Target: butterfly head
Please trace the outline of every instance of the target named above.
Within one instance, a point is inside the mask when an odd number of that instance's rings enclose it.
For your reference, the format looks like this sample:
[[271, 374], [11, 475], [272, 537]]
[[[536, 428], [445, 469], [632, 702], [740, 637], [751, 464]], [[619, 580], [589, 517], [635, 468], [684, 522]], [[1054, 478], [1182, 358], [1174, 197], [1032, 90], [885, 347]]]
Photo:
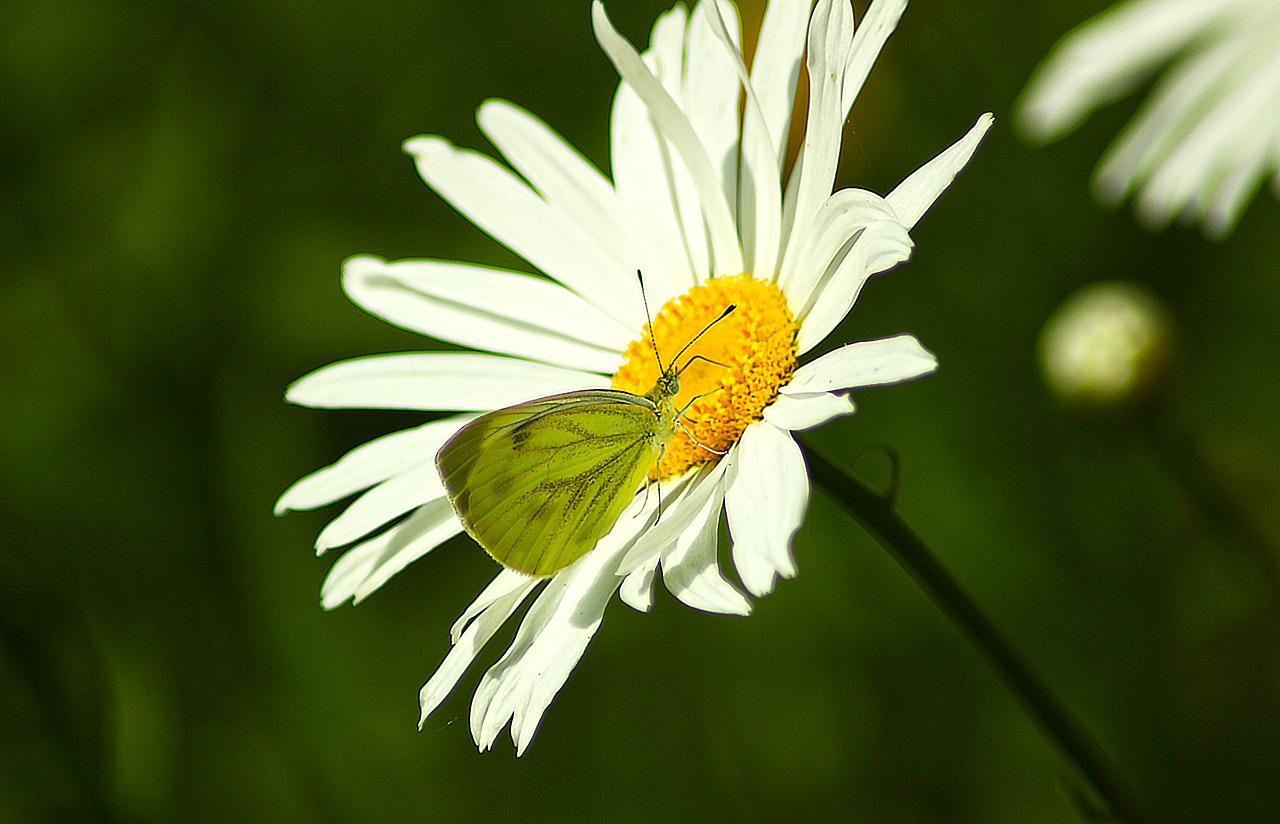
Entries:
[[669, 401], [675, 398], [680, 393], [680, 370], [676, 369], [673, 365], [665, 370], [658, 379], [650, 393], [650, 399], [656, 402]]

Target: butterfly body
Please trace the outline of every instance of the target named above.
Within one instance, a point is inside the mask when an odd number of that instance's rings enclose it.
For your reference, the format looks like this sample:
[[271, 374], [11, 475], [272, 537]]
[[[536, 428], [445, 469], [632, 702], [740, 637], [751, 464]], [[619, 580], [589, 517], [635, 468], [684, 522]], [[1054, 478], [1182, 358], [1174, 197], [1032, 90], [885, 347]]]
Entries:
[[482, 415], [463, 426], [439, 451], [435, 460], [449, 498], [465, 529], [493, 557], [506, 566], [532, 575], [547, 576], [577, 560], [608, 533], [640, 487], [673, 434], [676, 416], [673, 399], [679, 390], [678, 372], [667, 370], [645, 396], [614, 389], [580, 390], [528, 401]]

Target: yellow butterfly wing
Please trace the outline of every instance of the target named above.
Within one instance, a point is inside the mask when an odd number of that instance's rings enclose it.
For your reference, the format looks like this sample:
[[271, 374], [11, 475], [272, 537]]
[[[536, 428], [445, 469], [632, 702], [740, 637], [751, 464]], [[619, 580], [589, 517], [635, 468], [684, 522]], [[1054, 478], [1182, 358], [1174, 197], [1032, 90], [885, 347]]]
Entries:
[[671, 436], [672, 424], [663, 406], [646, 397], [618, 390], [584, 390], [543, 398], [490, 412], [464, 425], [439, 451], [435, 460], [449, 498], [465, 528], [485, 550], [504, 565], [534, 575], [549, 575], [577, 560], [607, 534], [644, 480], [652, 464]]

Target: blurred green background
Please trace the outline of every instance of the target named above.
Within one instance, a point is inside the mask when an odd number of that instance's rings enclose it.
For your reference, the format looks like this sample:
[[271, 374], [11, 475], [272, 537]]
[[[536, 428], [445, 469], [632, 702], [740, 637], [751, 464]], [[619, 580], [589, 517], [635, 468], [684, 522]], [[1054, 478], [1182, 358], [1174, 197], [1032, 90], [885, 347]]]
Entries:
[[[7, 0], [0, 9], [0, 234], [5, 252], [0, 290], [0, 821], [788, 820], [1073, 822], [1073, 779], [985, 663], [886, 555], [817, 490], [795, 548], [801, 571], [742, 619], [694, 613], [663, 594], [649, 616], [613, 603], [601, 632], [519, 761], [504, 734], [494, 753], [476, 754], [466, 714], [478, 666], [419, 734], [416, 692], [448, 649], [448, 626], [494, 573], [493, 563], [462, 538], [410, 567], [365, 604], [323, 613], [317, 593], [331, 560], [314, 558], [310, 542], [335, 510], [273, 519], [270, 505], [289, 483], [371, 437], [420, 420], [404, 413], [299, 410], [281, 402], [288, 381], [337, 358], [429, 346], [348, 304], [338, 286], [339, 263], [354, 253], [515, 263], [418, 181], [400, 141], [428, 131], [486, 151], [472, 114], [486, 96], [504, 96], [538, 113], [606, 170], [608, 110], [616, 77], [591, 37], [587, 1], [519, 3], [382, 0], [362, 3]], [[885, 192], [992, 109], [998, 122], [971, 165], [917, 228], [914, 260], [872, 283], [831, 343], [910, 331], [941, 356], [938, 374], [907, 386], [859, 393], [860, 414], [814, 433], [819, 448], [846, 464], [872, 443], [893, 443], [902, 455], [901, 511], [1108, 747], [1158, 821], [1280, 821], [1280, 617], [1243, 549], [1204, 515], [1140, 429], [1073, 419], [1051, 400], [1037, 378], [1033, 347], [1044, 319], [1079, 284], [1128, 277], [1153, 287], [1180, 320], [1184, 348], [1169, 407], [1205, 453], [1214, 481], [1273, 543], [1280, 540], [1280, 360], [1276, 359], [1280, 207], [1264, 192], [1222, 245], [1183, 229], [1147, 234], [1126, 209], [1108, 213], [1089, 199], [1087, 174], [1137, 102], [1107, 108], [1061, 144], [1033, 151], [1014, 137], [1009, 109], [1033, 67], [1062, 32], [1106, 6], [1102, 0], [1033, 4], [915, 0], [881, 58], [851, 118], [839, 183]], [[644, 44], [661, 0], [611, 0], [608, 11], [631, 40]], [[749, 25], [762, 13], [755, 0], [742, 7]]]

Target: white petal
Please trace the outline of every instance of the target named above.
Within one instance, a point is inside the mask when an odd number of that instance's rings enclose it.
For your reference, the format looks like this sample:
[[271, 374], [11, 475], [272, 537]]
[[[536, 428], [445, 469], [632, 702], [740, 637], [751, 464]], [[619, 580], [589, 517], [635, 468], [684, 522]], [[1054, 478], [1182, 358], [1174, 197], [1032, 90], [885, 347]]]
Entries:
[[882, 339], [852, 343], [830, 352], [796, 370], [790, 382], [780, 390], [783, 395], [795, 396], [898, 383], [932, 373], [937, 367], [937, 359], [912, 336], [906, 334]]
[[[673, 204], [673, 216], [677, 225], [680, 248], [688, 259], [691, 274], [699, 280], [710, 272], [710, 252], [705, 221], [697, 186], [686, 165], [678, 159], [679, 150], [663, 133], [660, 125], [645, 105], [645, 113], [661, 148], [662, 168]], [[685, 112], [689, 109], [684, 101], [689, 63], [700, 58], [691, 53], [689, 21], [684, 7], [678, 5], [659, 17], [653, 29], [649, 50], [642, 59], [666, 94]], [[692, 112], [685, 115], [693, 126]], [[723, 191], [723, 182], [717, 178], [718, 187]]]
[[457, 148], [443, 138], [423, 135], [406, 141], [403, 149], [414, 157], [420, 176], [457, 210], [497, 240], [628, 327], [635, 318], [639, 297], [631, 267], [622, 268], [611, 251], [599, 247], [592, 236], [573, 223], [571, 216], [548, 203], [511, 172], [483, 154]]
[[504, 570], [464, 613], [466, 629], [454, 636], [452, 649], [420, 691], [420, 730], [427, 718], [453, 689], [480, 650], [510, 617], [529, 594], [540, 584], [541, 580]]
[[[678, 181], [688, 176], [668, 143], [659, 136], [644, 104], [628, 83], [620, 82], [614, 101], [611, 120], [611, 158], [613, 177], [623, 224], [635, 258], [634, 265], [644, 273], [646, 289], [654, 308], [695, 285], [698, 278], [684, 232], [679, 195], [687, 187]], [[660, 72], [664, 83], [678, 87], [685, 16], [683, 8], [678, 6], [659, 16], [653, 31], [653, 49], [645, 58]], [[673, 71], [676, 77], [662, 77]]]
[[509, 722], [518, 755], [527, 747], [545, 710], [554, 696], [562, 687], [600, 625], [604, 609], [621, 582], [608, 563], [617, 559], [598, 547], [552, 578], [526, 615], [509, 649], [482, 677], [472, 702], [471, 727], [473, 736], [482, 751], [490, 748], [498, 733]]
[[729, 527], [733, 542], [734, 563], [744, 584], [751, 593], [760, 598], [772, 591], [777, 576], [792, 577], [797, 573], [790, 545], [803, 520], [809, 497], [809, 479], [799, 447], [788, 433], [764, 422], [759, 422], [748, 427], [733, 450], [734, 462], [727, 479], [726, 505]]
[[[755, 125], [746, 131], [742, 149], [742, 184], [740, 204], [740, 229], [745, 269], [757, 277], [770, 278], [776, 273], [780, 236], [782, 197], [776, 149], [771, 143], [762, 108], [737, 45], [737, 19], [732, 17], [735, 27], [731, 33], [720, 10], [722, 6], [704, 2], [701, 8], [706, 10], [700, 19], [705, 19], [719, 41], [746, 93], [744, 121]], [[736, 83], [732, 97], [736, 113]]]
[[[1106, 202], [1115, 203], [1129, 193], [1139, 180], [1148, 177], [1186, 129], [1201, 117], [1201, 101], [1211, 96], [1215, 88], [1230, 69], [1233, 56], [1231, 50], [1219, 47], [1189, 57], [1169, 72], [1145, 102], [1139, 112], [1104, 155], [1095, 176], [1094, 187], [1099, 198]], [[1193, 105], [1188, 105], [1188, 101], [1198, 101]]]
[[[1231, 0], [1221, 5], [1210, 2], [1174, 9], [1167, 19], [1155, 19], [1157, 7], [1135, 4], [1124, 12], [1148, 7], [1151, 18], [1130, 20], [1129, 35], [1150, 39], [1134, 49], [1151, 48], [1157, 41], [1170, 35], [1169, 24], [1183, 28], [1174, 41], [1180, 48], [1157, 52], [1160, 58], [1172, 57], [1174, 62], [1149, 95], [1136, 116], [1105, 154], [1093, 181], [1098, 198], [1114, 202], [1137, 189], [1136, 209], [1143, 223], [1158, 230], [1177, 217], [1189, 222], [1202, 220], [1207, 234], [1220, 237], [1228, 232], [1263, 179], [1280, 160], [1276, 150], [1280, 130], [1280, 55], [1275, 46], [1280, 30], [1280, 8], [1268, 0]], [[1119, 12], [1107, 19], [1088, 24], [1071, 40], [1083, 42], [1115, 27], [1110, 19], [1124, 16]]]
[[362, 308], [400, 327], [455, 344], [590, 371], [608, 372], [616, 369], [624, 349], [634, 334], [574, 293], [549, 280], [480, 266], [440, 261], [401, 261], [389, 263], [376, 257], [359, 256], [345, 262], [342, 283], [350, 299]]
[[807, 67], [810, 84], [803, 159], [798, 162], [792, 176], [799, 175], [791, 232], [792, 237], [803, 237], [810, 222], [831, 192], [840, 151], [845, 114], [842, 105], [842, 91], [844, 75], [853, 39], [853, 15], [848, 0], [819, 0], [810, 22]]
[[616, 197], [610, 181], [575, 149], [541, 120], [507, 100], [491, 99], [482, 104], [476, 116], [482, 130], [512, 165], [539, 193], [591, 237], [599, 249], [613, 255], [620, 271], [630, 271], [634, 267], [629, 250], [618, 241], [624, 234], [618, 221]]
[[[677, 226], [680, 250], [687, 258], [691, 274], [698, 280], [710, 271], [710, 253], [704, 217], [696, 184], [684, 163], [677, 159], [680, 151], [663, 135], [660, 127], [645, 107], [645, 116], [655, 133], [655, 141], [661, 148], [662, 169], [673, 205], [673, 217]], [[684, 97], [689, 79], [690, 64], [700, 59], [692, 50], [690, 23], [685, 7], [678, 5], [659, 17], [653, 28], [649, 48], [642, 59], [662, 88], [683, 111], [689, 111]], [[689, 120], [692, 127], [692, 113], [688, 113]], [[718, 181], [722, 191], [724, 182]]]
[[1261, 186], [1266, 176], [1267, 164], [1280, 165], [1277, 161], [1271, 161], [1260, 155], [1249, 159], [1227, 175], [1203, 210], [1205, 232], [1210, 238], [1221, 240], [1231, 232], [1249, 201]]
[[702, 145], [687, 118], [631, 45], [612, 26], [600, 0], [593, 0], [592, 21], [598, 42], [623, 79], [634, 89], [646, 106], [660, 134], [675, 147], [695, 183], [710, 233], [714, 272], [735, 273], [742, 271], [742, 262], [736, 228], [716, 172]]
[[680, 601], [693, 608], [709, 612], [746, 616], [751, 612], [751, 606], [747, 599], [723, 577], [718, 565], [717, 550], [720, 514], [723, 506], [723, 490], [718, 484], [714, 492], [703, 505], [689, 526], [679, 537], [673, 547], [662, 553], [663, 580], [668, 590]]
[[896, 219], [871, 222], [861, 231], [843, 259], [837, 258], [833, 272], [830, 268], [799, 314], [801, 326], [797, 339], [797, 346], [801, 354], [811, 351], [832, 331], [849, 312], [869, 277], [893, 267], [909, 257], [913, 245], [905, 227]]
[[638, 536], [650, 527], [657, 502], [637, 495], [610, 533], [599, 541], [597, 547], [555, 575], [527, 613], [509, 649], [482, 678], [472, 703], [471, 726], [473, 736], [481, 750], [489, 749], [501, 728], [510, 720], [512, 736], [519, 754], [527, 747], [547, 706], [562, 686], [600, 624], [605, 606], [623, 581], [617, 564]]
[[801, 431], [817, 427], [839, 417], [854, 414], [856, 406], [848, 394], [818, 393], [792, 396], [783, 394], [764, 410], [763, 417], [765, 421], [779, 428], [791, 431]]
[[739, 74], [734, 62], [740, 62], [740, 24], [736, 7], [727, 0], [701, 0], [690, 18], [681, 104], [720, 179], [726, 202], [733, 205], [737, 199], [737, 183]]
[[452, 625], [450, 631], [450, 644], [457, 644], [475, 618], [488, 610], [494, 604], [517, 592], [528, 592], [546, 579], [534, 577], [509, 568], [503, 567], [499, 573]]
[[796, 208], [800, 189], [800, 171], [803, 167], [806, 153], [804, 144], [802, 141], [783, 193], [783, 203], [782, 220], [780, 230], [780, 251], [785, 252], [794, 240], [793, 235], [797, 234], [794, 230]]
[[1050, 141], [1074, 129], [1090, 111], [1127, 94], [1157, 67], [1185, 45], [1204, 25], [1236, 0], [1141, 0], [1117, 5], [1073, 31], [1056, 44], [1046, 61], [1041, 65], [1016, 106], [1019, 126], [1031, 137]]
[[450, 503], [444, 497], [425, 504], [404, 522], [345, 552], [333, 565], [322, 586], [321, 604], [326, 609], [335, 609], [350, 598], [357, 604], [410, 563], [426, 554], [462, 530]]
[[626, 574], [619, 591], [620, 597], [624, 602], [639, 612], [648, 612], [654, 604], [653, 583], [659, 558], [654, 555], [639, 567]]
[[434, 455], [444, 443], [468, 418], [454, 417], [379, 437], [349, 452], [336, 462], [297, 481], [282, 494], [275, 506], [275, 514], [280, 515], [290, 510], [303, 511], [326, 505], [413, 468]]
[[552, 394], [580, 389], [607, 387], [608, 379], [596, 374], [506, 357], [466, 353], [429, 353], [373, 356], [334, 363], [304, 376], [288, 388], [286, 400], [308, 407], [428, 410], [489, 410]]
[[432, 453], [421, 457], [422, 463], [410, 470], [395, 476], [373, 487], [354, 501], [336, 518], [328, 524], [316, 539], [317, 554], [349, 543], [365, 536], [396, 518], [429, 501], [443, 497], [445, 493]]
[[857, 28], [846, 66], [842, 92], [842, 107], [846, 118], [873, 65], [889, 36], [895, 29], [907, 4], [907, 0], [876, 0], [870, 6], [861, 23]]
[[[1198, 217], [1206, 211], [1214, 193], [1231, 174], [1248, 173], [1248, 184], [1254, 184], [1262, 175], [1267, 152], [1276, 137], [1280, 108], [1280, 55], [1275, 42], [1268, 42], [1266, 56], [1257, 54], [1257, 45], [1242, 46], [1233, 59], [1232, 76], [1216, 89], [1211, 100], [1183, 102], [1200, 114], [1190, 119], [1188, 131], [1169, 152], [1144, 188], [1139, 206], [1149, 219], [1166, 220], [1180, 213]], [[1246, 197], [1252, 190], [1252, 185], [1237, 185]], [[1280, 38], [1280, 25], [1272, 30]]]
[[[858, 189], [843, 189], [829, 196], [806, 228], [803, 236], [789, 244], [779, 277], [779, 284], [786, 294], [790, 306], [797, 317], [803, 320], [811, 310], [821, 286], [833, 275], [836, 267], [846, 256], [855, 240], [866, 245], [872, 240], [857, 237], [870, 225], [884, 221], [897, 222], [897, 215], [887, 201], [871, 192]], [[906, 240], [904, 228], [898, 235]]]
[[975, 124], [965, 136], [899, 184], [886, 198], [893, 206], [901, 221], [908, 229], [912, 228], [966, 165], [994, 120], [993, 114], [987, 113], [979, 117]]
[[[793, 103], [804, 50], [811, 0], [772, 0], [766, 7], [751, 68], [751, 82], [759, 101], [769, 143], [776, 151], [774, 174], [780, 177], [785, 159]], [[744, 123], [744, 141], [755, 138], [750, 134], [758, 125], [749, 120]]]
[[721, 460], [713, 466], [706, 466], [690, 471], [680, 478], [665, 483], [662, 488], [662, 511], [655, 524], [639, 536], [619, 565], [620, 571], [625, 574], [643, 565], [669, 547], [688, 529], [711, 496], [716, 493], [725, 471], [725, 462]]

